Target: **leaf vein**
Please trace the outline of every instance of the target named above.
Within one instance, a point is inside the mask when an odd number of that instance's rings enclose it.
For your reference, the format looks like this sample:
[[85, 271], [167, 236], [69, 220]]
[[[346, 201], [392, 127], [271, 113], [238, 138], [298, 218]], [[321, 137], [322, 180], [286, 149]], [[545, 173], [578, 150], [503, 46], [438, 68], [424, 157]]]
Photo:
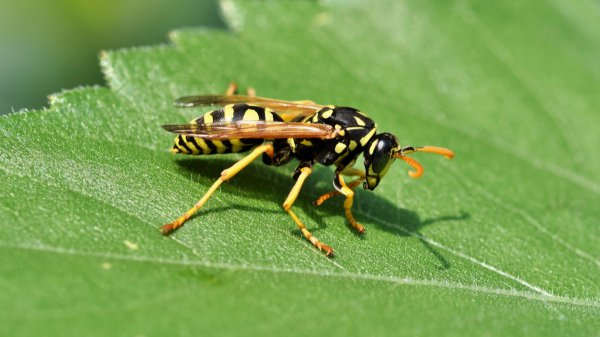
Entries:
[[401, 285], [445, 288], [453, 290], [463, 290], [469, 292], [481, 293], [485, 294], [520, 298], [547, 303], [549, 302], [566, 304], [581, 307], [600, 308], [600, 302], [593, 300], [551, 295], [551, 294], [536, 293], [514, 290], [509, 290], [443, 281], [429, 280], [370, 274], [362, 274], [350, 272], [328, 272], [308, 269], [288, 268], [280, 268], [268, 266], [245, 265], [222, 263], [217, 263], [206, 261], [175, 260], [146, 256], [138, 256], [109, 253], [93, 253], [43, 245], [18, 245], [0, 242], [0, 247], [4, 249], [16, 249], [42, 251], [48, 253], [119, 260], [140, 263], [151, 263], [163, 265], [168, 265], [222, 269], [233, 271], [251, 271], [290, 274], [297, 274], [307, 276], [325, 277], [389, 283]]

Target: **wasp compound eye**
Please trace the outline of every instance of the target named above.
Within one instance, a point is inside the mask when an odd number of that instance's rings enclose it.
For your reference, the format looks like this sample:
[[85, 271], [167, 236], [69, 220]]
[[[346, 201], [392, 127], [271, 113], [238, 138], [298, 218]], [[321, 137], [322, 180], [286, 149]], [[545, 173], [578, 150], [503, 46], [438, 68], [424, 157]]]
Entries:
[[371, 166], [373, 171], [378, 174], [386, 170], [389, 164], [391, 159], [392, 151], [393, 144], [389, 140], [385, 139], [381, 139], [377, 142], [375, 150], [373, 154], [372, 162]]
[[383, 133], [373, 137], [372, 141], [364, 153], [365, 159], [366, 181], [367, 182], [366, 187], [372, 190], [378, 185], [380, 181], [387, 172], [394, 159], [393, 154], [399, 150], [398, 140], [394, 135], [387, 133]]

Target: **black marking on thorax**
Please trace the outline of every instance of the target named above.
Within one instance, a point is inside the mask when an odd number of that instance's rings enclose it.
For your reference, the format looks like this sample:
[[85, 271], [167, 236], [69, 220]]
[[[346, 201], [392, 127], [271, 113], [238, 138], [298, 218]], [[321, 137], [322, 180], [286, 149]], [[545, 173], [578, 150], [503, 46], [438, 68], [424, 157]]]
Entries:
[[345, 167], [356, 160], [370, 139], [376, 133], [376, 124], [369, 118], [365, 114], [354, 108], [346, 107], [327, 106], [322, 109], [313, 115], [305, 118], [302, 121], [306, 123], [313, 123], [328, 124], [339, 130], [338, 137], [329, 140], [315, 139], [291, 139], [287, 141], [292, 148], [296, 157], [300, 160], [312, 160], [324, 165], [330, 165], [335, 164], [339, 169]]

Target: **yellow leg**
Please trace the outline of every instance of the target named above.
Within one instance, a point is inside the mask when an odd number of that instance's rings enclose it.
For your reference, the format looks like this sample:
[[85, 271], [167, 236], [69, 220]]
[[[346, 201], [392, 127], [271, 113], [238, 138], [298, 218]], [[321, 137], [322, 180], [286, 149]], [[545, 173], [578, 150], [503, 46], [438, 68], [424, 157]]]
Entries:
[[322, 251], [326, 253], [327, 256], [333, 256], [333, 249], [329, 246], [321, 242], [307, 230], [305, 226], [297, 216], [291, 209], [301, 189], [304, 182], [308, 176], [312, 173], [312, 169], [309, 167], [304, 167], [300, 169], [301, 173], [296, 181], [296, 182], [283, 204], [283, 208], [292, 218], [306, 239], [312, 243], [315, 247]]
[[[327, 200], [337, 195], [343, 194], [336, 190], [334, 190], [329, 192], [322, 195], [313, 202], [314, 206], [319, 206], [321, 205]], [[349, 189], [353, 190], [358, 186], [365, 180], [361, 178], [359, 178], [347, 184], [347, 185]]]
[[[365, 171], [354, 168], [346, 168], [340, 173], [347, 176], [358, 176], [359, 178], [351, 182], [346, 185], [352, 190], [359, 186], [361, 182], [363, 182], [365, 178]], [[312, 203], [316, 206], [320, 206], [324, 202], [329, 199], [337, 195], [343, 194], [336, 190], [334, 190], [329, 192], [322, 195]]]
[[[236, 94], [237, 88], [237, 84], [234, 82], [230, 82], [230, 83], [225, 93], [226, 96], [231, 96]], [[252, 87], [248, 87], [247, 90], [247, 96], [252, 97], [256, 97], [256, 90]]]
[[344, 202], [344, 209], [346, 217], [349, 222], [360, 234], [364, 233], [365, 229], [361, 224], [356, 221], [352, 214], [351, 210], [353, 202], [354, 193], [351, 188], [347, 186], [342, 176], [343, 175], [338, 175], [339, 182], [341, 187], [341, 192], [346, 198]]
[[272, 144], [264, 144], [255, 148], [251, 153], [228, 168], [222, 171], [220, 177], [213, 184], [205, 194], [195, 205], [174, 221], [163, 226], [160, 229], [161, 233], [165, 235], [169, 234], [181, 226], [194, 214], [199, 210], [218, 188], [222, 183], [230, 179], [251, 163], [253, 161], [265, 152], [272, 152], [273, 148]]
[[230, 82], [230, 83], [225, 93], [226, 96], [230, 96], [234, 95], [237, 90], [237, 84], [234, 82]]

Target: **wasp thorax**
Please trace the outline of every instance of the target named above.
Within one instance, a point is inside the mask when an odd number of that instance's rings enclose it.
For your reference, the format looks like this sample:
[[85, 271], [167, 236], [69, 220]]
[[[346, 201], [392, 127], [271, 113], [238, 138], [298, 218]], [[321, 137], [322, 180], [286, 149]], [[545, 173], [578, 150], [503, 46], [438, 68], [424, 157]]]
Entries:
[[373, 190], [378, 185], [380, 181], [387, 172], [394, 159], [393, 154], [401, 149], [397, 137], [389, 133], [383, 133], [374, 136], [367, 145], [364, 152], [364, 160], [366, 176], [366, 180], [363, 186], [367, 189]]

